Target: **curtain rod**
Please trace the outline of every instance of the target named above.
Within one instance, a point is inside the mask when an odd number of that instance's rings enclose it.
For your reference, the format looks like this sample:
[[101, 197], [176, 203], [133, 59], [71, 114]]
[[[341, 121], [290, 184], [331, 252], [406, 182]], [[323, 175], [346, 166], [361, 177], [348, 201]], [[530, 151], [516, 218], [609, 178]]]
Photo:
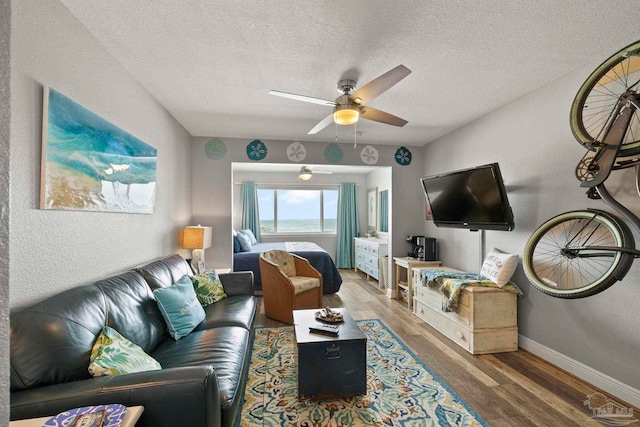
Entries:
[[[314, 184], [296, 183], [259, 183], [255, 182], [256, 186], [274, 186], [278, 187], [295, 186], [308, 186], [306, 187], [315, 186], [321, 186], [325, 187], [330, 186], [338, 186], [341, 184], [339, 183]], [[241, 185], [244, 183], [242, 182], [234, 182], [235, 185]], [[358, 182], [355, 186], [359, 186]]]

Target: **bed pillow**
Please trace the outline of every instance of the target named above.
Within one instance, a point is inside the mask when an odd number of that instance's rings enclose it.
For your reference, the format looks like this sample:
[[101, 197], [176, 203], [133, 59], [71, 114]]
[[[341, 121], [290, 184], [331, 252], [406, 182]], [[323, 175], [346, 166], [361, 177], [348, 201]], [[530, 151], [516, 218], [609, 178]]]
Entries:
[[205, 307], [221, 300], [227, 297], [222, 284], [215, 270], [209, 270], [201, 274], [191, 277], [192, 282], [198, 299], [202, 306]]
[[205, 312], [196, 295], [193, 285], [189, 276], [185, 275], [170, 286], [154, 290], [153, 293], [167, 325], [170, 334], [176, 341], [187, 335], [199, 324], [205, 319]]
[[237, 235], [238, 240], [240, 244], [241, 250], [241, 252], [248, 252], [251, 250], [252, 246], [251, 242], [250, 237], [240, 230]]
[[237, 253], [241, 252], [241, 247], [240, 242], [237, 237], [237, 235], [234, 235], [233, 238], [233, 253]]
[[500, 287], [502, 287], [507, 284], [516, 270], [518, 263], [518, 255], [505, 253], [497, 249], [493, 248], [487, 255], [483, 263], [480, 274], [485, 278], [491, 281]]
[[108, 376], [163, 369], [157, 361], [147, 354], [138, 346], [125, 338], [115, 330], [108, 326], [104, 326], [101, 331], [91, 351], [90, 362], [88, 369], [89, 373], [94, 377], [103, 376]]
[[244, 229], [240, 231], [248, 236], [251, 242], [251, 245], [254, 245], [258, 243], [256, 238], [252, 230], [250, 229]]

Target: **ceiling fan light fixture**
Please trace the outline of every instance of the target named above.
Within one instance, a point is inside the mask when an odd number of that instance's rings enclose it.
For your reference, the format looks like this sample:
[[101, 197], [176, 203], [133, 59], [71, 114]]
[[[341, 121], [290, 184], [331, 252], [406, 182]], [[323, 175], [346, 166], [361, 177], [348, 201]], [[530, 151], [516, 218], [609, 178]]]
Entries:
[[357, 123], [359, 116], [359, 112], [355, 105], [349, 104], [347, 105], [340, 105], [336, 106], [333, 116], [335, 123], [342, 125], [351, 125]]
[[310, 169], [308, 167], [304, 166], [300, 168], [299, 178], [300, 180], [307, 181], [311, 179], [312, 177], [312, 173]]

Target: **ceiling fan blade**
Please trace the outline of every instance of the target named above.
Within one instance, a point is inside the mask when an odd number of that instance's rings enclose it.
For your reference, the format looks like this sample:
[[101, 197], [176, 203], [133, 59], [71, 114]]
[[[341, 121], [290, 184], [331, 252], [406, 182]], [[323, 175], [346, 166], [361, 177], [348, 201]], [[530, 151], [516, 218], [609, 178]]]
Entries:
[[307, 133], [310, 134], [315, 134], [317, 133], [329, 125], [334, 122], [333, 117], [333, 113], [331, 113], [321, 121], [312, 129]]
[[269, 94], [295, 100], [312, 103], [329, 106], [335, 106], [336, 104], [334, 101], [326, 100], [318, 98], [284, 92], [272, 90], [267, 93]]
[[412, 72], [405, 65], [400, 65], [373, 80], [350, 95], [350, 98], [357, 104], [364, 105], [384, 92], [396, 84]]
[[398, 117], [382, 111], [373, 108], [367, 107], [360, 107], [360, 118], [366, 119], [400, 127], [402, 127], [408, 123], [408, 121]]

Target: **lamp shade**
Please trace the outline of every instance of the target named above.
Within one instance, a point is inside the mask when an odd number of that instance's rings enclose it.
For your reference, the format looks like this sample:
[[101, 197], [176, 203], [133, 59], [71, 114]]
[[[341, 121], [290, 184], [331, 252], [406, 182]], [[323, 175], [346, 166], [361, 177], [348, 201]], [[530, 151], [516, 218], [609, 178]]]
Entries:
[[299, 179], [306, 181], [311, 179], [312, 177], [312, 173], [310, 169], [308, 167], [304, 166], [303, 166], [300, 171], [299, 175]]
[[346, 105], [342, 105], [336, 106], [333, 116], [335, 123], [342, 125], [349, 125], [354, 124], [358, 121], [359, 117], [359, 113], [358, 108], [351, 104]]
[[186, 249], [205, 249], [211, 247], [212, 239], [212, 227], [192, 226], [187, 226], [182, 231], [181, 242], [181, 246]]

